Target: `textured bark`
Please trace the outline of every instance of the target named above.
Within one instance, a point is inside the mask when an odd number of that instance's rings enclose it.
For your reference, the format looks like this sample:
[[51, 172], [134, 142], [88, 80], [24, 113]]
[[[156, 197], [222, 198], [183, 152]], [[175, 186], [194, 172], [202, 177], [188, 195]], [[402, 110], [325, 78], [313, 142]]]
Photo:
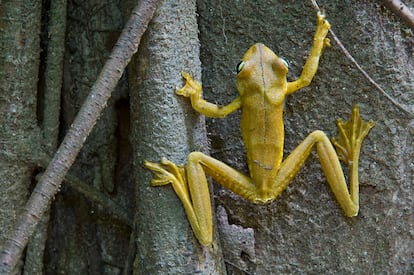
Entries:
[[407, 6], [402, 2], [398, 0], [385, 0], [381, 2], [383, 3], [382, 4], [392, 11], [400, 18], [413, 30], [414, 30], [414, 14], [412, 10], [412, 9]]
[[42, 215], [48, 208], [52, 200], [58, 191], [65, 175], [73, 163], [85, 140], [91, 131], [102, 111], [105, 107], [110, 96], [129, 61], [138, 48], [139, 42], [156, 7], [157, 1], [149, 1], [138, 4], [134, 10], [111, 55], [105, 65], [95, 84], [91, 87], [91, 92], [83, 105], [49, 165], [37, 184], [22, 213], [12, 233], [8, 236], [0, 257], [1, 264], [0, 269], [0, 273], [8, 273], [15, 267], [22, 254], [23, 250], [27, 243]]
[[[311, 86], [288, 97], [285, 107], [285, 155], [289, 154], [312, 130], [320, 129], [332, 136], [336, 135], [335, 118], [348, 119], [353, 103], [359, 103], [362, 117], [375, 120], [376, 126], [363, 144], [360, 162], [360, 215], [352, 219], [344, 217], [327, 185], [315, 153], [284, 193], [273, 203], [263, 206], [254, 205], [215, 185], [216, 204], [220, 206], [220, 234], [222, 238], [224, 256], [231, 274], [240, 274], [240, 269], [255, 274], [323, 273], [328, 274], [345, 273], [349, 274], [382, 273], [405, 274], [414, 273], [412, 258], [414, 245], [412, 231], [413, 220], [412, 209], [414, 199], [413, 188], [413, 121], [378, 93], [350, 64], [338, 47], [334, 46], [324, 52], [318, 72]], [[290, 62], [289, 81], [299, 76], [306, 57], [309, 52], [315, 27], [316, 13], [308, 1], [219, 1], [198, 1], [203, 74], [204, 95], [211, 101], [223, 104], [230, 102], [236, 95], [234, 66], [249, 47], [256, 42], [262, 42]], [[393, 98], [412, 111], [414, 102], [412, 98], [414, 62], [412, 47], [414, 39], [410, 31], [375, 1], [322, 1], [318, 3], [325, 11], [334, 31], [358, 62]], [[207, 119], [213, 156], [247, 173], [239, 125], [239, 113], [224, 119]], [[409, 6], [414, 7], [414, 1], [404, 1]]]
[[[44, 5], [42, 15], [43, 26], [48, 26], [46, 31], [43, 27], [42, 34], [43, 39], [41, 42], [46, 48], [42, 53], [45, 64], [41, 64], [39, 72], [38, 97], [38, 108], [43, 111], [39, 118], [43, 135], [43, 143], [46, 149], [48, 155], [52, 155], [57, 148], [60, 123], [61, 94], [63, 77], [63, 65], [65, 44], [66, 24], [66, 10], [67, 4], [66, 0], [52, 1], [48, 10]], [[46, 241], [48, 237], [49, 211], [47, 211], [42, 218], [28, 244], [25, 257], [24, 274], [40, 274], [44, 272], [44, 256]], [[44, 67], [44, 70], [40, 69]]]
[[[47, 271], [50, 275], [59, 271], [69, 274], [86, 274], [111, 272], [118, 273], [122, 270], [130, 231], [126, 225], [131, 223], [132, 210], [116, 217], [125, 217], [121, 219], [108, 216], [105, 209], [129, 209], [133, 203], [133, 195], [125, 196], [124, 188], [131, 185], [131, 180], [120, 181], [116, 176], [115, 167], [126, 169], [121, 163], [117, 163], [117, 110], [116, 105], [119, 100], [126, 97], [125, 78], [121, 78], [99, 120], [84, 145], [71, 169], [73, 180], [65, 179], [65, 186], [56, 198], [52, 208], [46, 261]], [[118, 1], [68, 1], [67, 14], [66, 43], [64, 74], [64, 85], [62, 91], [62, 128], [66, 132], [80, 108], [90, 92], [90, 88], [98, 77], [99, 73], [109, 56], [114, 45], [127, 18], [122, 16], [122, 9]], [[111, 206], [99, 203], [98, 201], [110, 203]], [[85, 184], [79, 184], [80, 179]]]
[[131, 99], [132, 135], [137, 183], [136, 238], [137, 252], [134, 265], [134, 274], [224, 274], [221, 252], [217, 238], [211, 247], [202, 247], [194, 237], [181, 204], [170, 185], [156, 188], [150, 186], [151, 173], [142, 167], [142, 160], [159, 161], [163, 156], [177, 163], [185, 163], [189, 150], [205, 150], [205, 135], [204, 118], [195, 115], [190, 107], [189, 102], [178, 97], [174, 93], [175, 89], [183, 84], [180, 73], [185, 70], [190, 72], [196, 79], [200, 79], [199, 42], [197, 36], [195, 1], [181, 0], [165, 0], [159, 8], [146, 33], [146, 38], [141, 45], [130, 75]]
[[6, 236], [11, 233], [12, 227], [22, 210], [28, 195], [32, 174], [34, 170], [37, 151], [32, 149], [38, 148], [40, 138], [36, 120], [36, 93], [40, 47], [39, 37], [40, 25], [41, 1], [2, 1], [0, 5], [0, 116], [0, 163], [1, 167], [0, 172], [0, 249], [2, 250], [6, 241]]

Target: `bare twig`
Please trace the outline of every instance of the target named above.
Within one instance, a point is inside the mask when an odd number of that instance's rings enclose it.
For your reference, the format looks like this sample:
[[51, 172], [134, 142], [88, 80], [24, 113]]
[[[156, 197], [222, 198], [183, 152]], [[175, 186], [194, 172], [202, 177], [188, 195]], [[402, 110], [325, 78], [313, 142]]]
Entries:
[[386, 0], [382, 1], [383, 5], [389, 9], [402, 19], [413, 31], [414, 29], [414, 13], [403, 3], [399, 0]]
[[61, 184], [67, 172], [73, 163], [83, 144], [99, 117], [106, 105], [109, 98], [131, 57], [137, 50], [140, 40], [148, 25], [160, 0], [148, 0], [146, 1], [141, 1], [133, 11], [131, 17], [127, 23], [109, 58], [92, 88], [90, 93], [48, 167], [40, 179], [26, 205], [20, 218], [19, 218], [14, 230], [8, 237], [0, 256], [0, 274], [7, 274], [11, 272], [21, 256], [24, 248], [43, 214], [48, 208], [52, 200], [58, 191]]
[[[339, 39], [335, 34], [331, 28], [328, 32], [332, 35], [331, 36], [335, 42], [340, 48], [341, 50], [344, 54], [364, 77], [368, 80], [381, 95], [385, 97], [396, 107], [402, 111], [408, 116], [412, 118], [414, 115], [413, 113], [406, 109], [400, 104], [397, 102], [382, 89], [369, 75], [357, 62], [349, 52], [344, 46]], [[313, 5], [316, 10], [321, 11], [316, 1], [317, 0], [311, 0], [311, 1]]]

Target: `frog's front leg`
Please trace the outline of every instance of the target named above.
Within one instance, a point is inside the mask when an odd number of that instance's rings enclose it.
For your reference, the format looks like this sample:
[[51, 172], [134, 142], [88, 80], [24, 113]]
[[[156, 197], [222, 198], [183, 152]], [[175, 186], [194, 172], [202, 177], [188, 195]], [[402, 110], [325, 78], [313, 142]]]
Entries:
[[320, 57], [322, 53], [324, 46], [330, 46], [330, 42], [328, 38], [326, 38], [328, 32], [330, 28], [329, 22], [325, 19], [325, 15], [319, 12], [317, 14], [317, 25], [316, 30], [314, 35], [313, 44], [311, 51], [306, 61], [304, 66], [300, 77], [295, 81], [288, 83], [287, 90], [287, 94], [290, 94], [300, 89], [309, 85], [316, 73], [318, 66]]
[[185, 86], [180, 89], [176, 91], [176, 94], [186, 97], [190, 97], [193, 109], [202, 114], [208, 117], [217, 118], [224, 117], [241, 107], [241, 100], [239, 96], [229, 104], [225, 106], [216, 105], [208, 102], [202, 98], [202, 87], [200, 83], [192, 78], [189, 73], [183, 72], [182, 75], [186, 82]]
[[256, 188], [251, 179], [225, 164], [215, 159], [200, 152], [192, 152], [188, 157], [188, 162], [184, 173], [184, 169], [165, 159], [159, 163], [155, 163], [144, 161], [144, 166], [149, 169], [154, 173], [154, 177], [151, 182], [154, 187], [171, 183], [174, 190], [184, 206], [188, 219], [197, 238], [202, 245], [208, 245], [212, 242], [213, 232], [213, 224], [210, 194], [206, 174], [209, 175], [224, 187], [247, 199], [254, 200], [256, 193]]

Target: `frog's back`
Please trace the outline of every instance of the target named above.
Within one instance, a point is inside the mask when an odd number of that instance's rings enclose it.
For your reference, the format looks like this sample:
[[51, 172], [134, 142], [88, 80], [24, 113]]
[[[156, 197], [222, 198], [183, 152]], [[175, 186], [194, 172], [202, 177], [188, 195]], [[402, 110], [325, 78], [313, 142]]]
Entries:
[[283, 120], [283, 103], [286, 91], [287, 84], [286, 75], [288, 70], [285, 62], [263, 44], [257, 43], [250, 48], [243, 57], [242, 66], [238, 67], [237, 85], [240, 95], [242, 103], [242, 113], [241, 128], [244, 142], [246, 147], [248, 164], [251, 178], [255, 183], [258, 189], [266, 192], [272, 185], [283, 158], [284, 133]]
[[241, 127], [243, 138], [247, 153], [247, 159], [250, 175], [258, 188], [264, 191], [271, 188], [273, 183], [273, 179], [276, 175], [282, 161], [283, 156], [284, 130], [282, 118], [283, 106], [275, 106], [263, 99], [261, 104], [257, 102], [264, 98], [259, 94], [242, 101], [242, 112]]

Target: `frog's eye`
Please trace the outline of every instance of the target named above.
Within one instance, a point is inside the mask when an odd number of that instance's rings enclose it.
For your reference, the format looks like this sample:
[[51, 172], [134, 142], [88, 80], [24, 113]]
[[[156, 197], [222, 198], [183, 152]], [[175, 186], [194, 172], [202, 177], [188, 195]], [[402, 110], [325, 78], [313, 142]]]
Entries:
[[244, 61], [240, 61], [236, 66], [236, 70], [237, 74], [240, 73], [240, 72], [243, 68], [245, 64], [245, 62]]
[[279, 59], [283, 62], [282, 63], [287, 67], [285, 68], [289, 68], [289, 63], [285, 60], [282, 58]]
[[285, 60], [283, 58], [279, 58], [280, 60], [280, 62], [281, 60], [284, 65], [285, 63], [286, 68], [290, 69], [289, 68], [289, 63]]

